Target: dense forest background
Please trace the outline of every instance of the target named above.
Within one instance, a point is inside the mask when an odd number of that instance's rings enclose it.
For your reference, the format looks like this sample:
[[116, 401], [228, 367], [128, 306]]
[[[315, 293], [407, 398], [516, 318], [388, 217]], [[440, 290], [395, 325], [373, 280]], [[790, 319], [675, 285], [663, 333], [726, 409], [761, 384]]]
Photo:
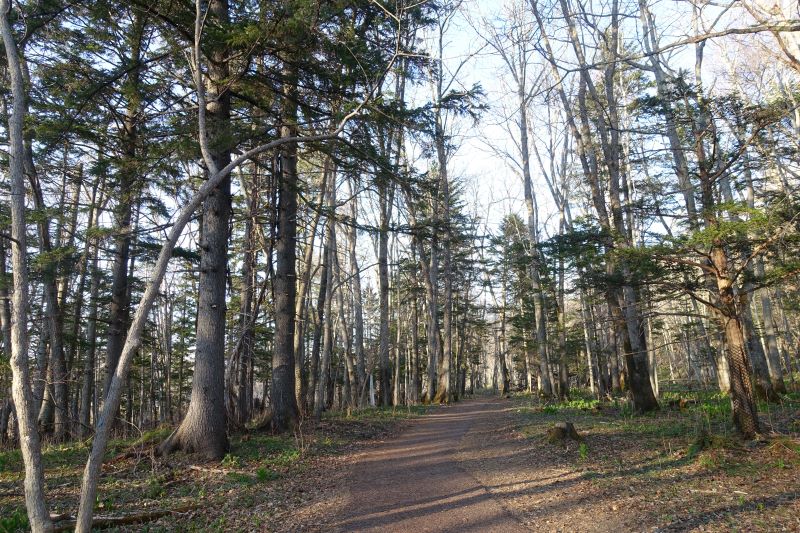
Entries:
[[[166, 425], [176, 428], [157, 448], [164, 455], [181, 450], [220, 460], [229, 448], [229, 434], [247, 427], [282, 432], [327, 411], [456, 401], [480, 389], [527, 391], [562, 400], [584, 388], [597, 398], [627, 397], [634, 412], [658, 410], [660, 390], [714, 388], [730, 396], [734, 426], [748, 439], [761, 432], [757, 401], [779, 402], [800, 377], [798, 94], [800, 27], [796, 6], [758, 2], [540, 1], [339, 1], [78, 2], [2, 0], [0, 219], [0, 442], [21, 448], [25, 460], [28, 513], [35, 530], [50, 521], [42, 488], [41, 444], [95, 437], [84, 479], [79, 527], [88, 528], [107, 439]], [[488, 210], [487, 191], [520, 190], [519, 198]], [[500, 162], [490, 174], [485, 161]]]

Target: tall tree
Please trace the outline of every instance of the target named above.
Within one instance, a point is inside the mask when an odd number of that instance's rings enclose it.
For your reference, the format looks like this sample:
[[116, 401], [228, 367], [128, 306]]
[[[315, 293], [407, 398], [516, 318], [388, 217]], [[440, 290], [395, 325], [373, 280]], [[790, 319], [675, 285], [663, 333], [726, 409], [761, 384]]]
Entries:
[[35, 533], [51, 531], [52, 524], [44, 492], [44, 474], [41, 456], [41, 447], [35, 419], [34, 402], [29, 385], [28, 356], [28, 296], [29, 292], [27, 252], [25, 165], [24, 124], [27, 106], [26, 101], [27, 97], [18, 49], [9, 18], [10, 4], [9, 0], [0, 0], [0, 32], [5, 50], [11, 93], [13, 99], [11, 113], [8, 118], [9, 150], [10, 198], [12, 245], [13, 297], [11, 319], [11, 343], [12, 391], [20, 434], [20, 446], [25, 466], [24, 491], [31, 528]]
[[[231, 214], [230, 175], [227, 175], [211, 192], [203, 204], [200, 234], [200, 274], [199, 278], [195, 359], [191, 398], [187, 412], [179, 427], [159, 448], [161, 453], [169, 453], [177, 449], [198, 453], [212, 459], [221, 459], [228, 450], [227, 421], [225, 402], [225, 339], [226, 291], [229, 227]], [[231, 163], [230, 128], [231, 106], [230, 93], [227, 85], [230, 74], [228, 51], [224, 46], [214, 45], [208, 59], [208, 76], [203, 80], [200, 57], [195, 58], [195, 76], [200, 77], [199, 88], [204, 85], [205, 91], [198, 91], [198, 104], [205, 107], [205, 113], [201, 113], [200, 128], [201, 148], [207, 175], [214, 175]], [[223, 30], [230, 19], [228, 0], [211, 0], [208, 5], [208, 16], [205, 20]]]

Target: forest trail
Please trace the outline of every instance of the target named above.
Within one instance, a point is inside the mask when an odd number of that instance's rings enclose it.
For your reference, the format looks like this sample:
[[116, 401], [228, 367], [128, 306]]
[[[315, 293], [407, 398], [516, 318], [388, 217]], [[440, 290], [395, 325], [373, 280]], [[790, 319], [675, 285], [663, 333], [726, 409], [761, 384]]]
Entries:
[[354, 466], [346, 488], [348, 492], [347, 499], [333, 525], [333, 531], [430, 532], [472, 531], [512, 533], [527, 531], [481, 484], [460, 467], [456, 457], [461, 440], [475, 423], [495, 417], [505, 405], [496, 400], [476, 399], [441, 408], [418, 420], [397, 437], [365, 452]]

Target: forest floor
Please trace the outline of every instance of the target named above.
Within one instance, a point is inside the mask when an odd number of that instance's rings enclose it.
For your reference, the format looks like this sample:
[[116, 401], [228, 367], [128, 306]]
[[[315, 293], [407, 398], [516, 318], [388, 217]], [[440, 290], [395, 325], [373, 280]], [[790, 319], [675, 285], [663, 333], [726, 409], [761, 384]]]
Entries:
[[[96, 516], [147, 519], [141, 523], [111, 527], [115, 531], [341, 531], [386, 530], [387, 525], [424, 531], [510, 531], [514, 529], [537, 531], [800, 531], [800, 394], [790, 394], [780, 405], [760, 405], [768, 437], [748, 443], [737, 440], [729, 421], [729, 400], [711, 393], [663, 394], [663, 409], [655, 414], [634, 417], [623, 403], [600, 403], [586, 398], [551, 404], [523, 394], [509, 398], [481, 397], [451, 406], [389, 410], [367, 410], [349, 415], [329, 414], [317, 428], [301, 428], [292, 435], [247, 434], [231, 437], [231, 451], [220, 463], [204, 463], [191, 456], [154, 457], [152, 448], [169, 430], [150, 432], [133, 441], [115, 441], [109, 451], [96, 508]], [[52, 513], [66, 515], [75, 512], [79, 479], [89, 445], [80, 443], [46, 448], [47, 490]], [[0, 451], [0, 532], [25, 529], [21, 460], [17, 451]], [[548, 430], [561, 421], [573, 422], [583, 440], [550, 442]]]
[[[624, 404], [601, 404], [593, 400], [580, 399], [558, 404], [544, 404], [537, 399], [521, 397], [509, 399], [499, 416], [478, 421], [462, 440], [458, 455], [462, 465], [531, 531], [575, 532], [660, 531], [800, 531], [800, 394], [789, 395], [781, 405], [761, 405], [762, 421], [769, 434], [764, 439], [750, 442], [737, 440], [731, 424], [729, 399], [713, 393], [686, 393], [679, 395], [662, 395], [662, 411], [644, 416], [633, 416]], [[573, 422], [582, 440], [551, 440], [547, 431], [561, 421]]]
[[[131, 524], [108, 526], [107, 531], [152, 532], [183, 531], [212, 532], [266, 531], [282, 530], [303, 531], [328, 514], [337, 501], [335, 488], [342, 485], [349, 471], [349, 466], [358, 451], [389, 439], [431, 408], [417, 406], [409, 408], [378, 409], [326, 414], [316, 427], [300, 426], [293, 434], [273, 435], [261, 431], [231, 436], [230, 451], [221, 462], [208, 463], [194, 456], [177, 453], [165, 458], [155, 456], [154, 449], [170, 432], [170, 427], [147, 432], [135, 439], [111, 441], [106, 457], [95, 509], [95, 519], [130, 520]], [[56, 526], [68, 531], [77, 508], [80, 481], [90, 442], [45, 447], [46, 491], [52, 514], [66, 519], [56, 522]], [[19, 450], [0, 450], [0, 533], [27, 530], [22, 483], [23, 467]]]

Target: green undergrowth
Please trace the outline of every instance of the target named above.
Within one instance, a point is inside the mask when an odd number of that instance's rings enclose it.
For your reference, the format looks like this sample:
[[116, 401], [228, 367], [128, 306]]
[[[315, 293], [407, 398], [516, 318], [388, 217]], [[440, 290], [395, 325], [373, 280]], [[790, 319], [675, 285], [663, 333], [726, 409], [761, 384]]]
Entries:
[[[661, 409], [643, 414], [634, 413], [626, 399], [618, 398], [608, 401], [600, 401], [584, 394], [571, 391], [571, 400], [561, 402], [545, 401], [534, 396], [518, 395], [519, 433], [540, 446], [554, 446], [547, 442], [546, 433], [556, 422], [567, 421], [574, 423], [579, 434], [587, 439], [579, 444], [567, 441], [564, 445], [572, 461], [584, 464], [594, 459], [605, 460], [615, 457], [619, 448], [612, 443], [636, 442], [647, 446], [663, 464], [679, 465], [664, 458], [679, 459], [681, 464], [696, 464], [702, 468], [732, 473], [750, 473], [778, 468], [793, 468], [800, 465], [800, 426], [797, 422], [797, 414], [800, 410], [800, 394], [793, 392], [783, 396], [778, 403], [759, 402], [759, 410], [765, 429], [785, 436], [772, 438], [762, 442], [746, 443], [740, 439], [733, 425], [730, 400], [726, 394], [713, 391], [664, 391], [660, 398]], [[776, 451], [765, 455], [775, 459], [760, 459], [755, 462], [748, 458], [748, 452], [756, 446], [765, 446], [767, 441]]]

